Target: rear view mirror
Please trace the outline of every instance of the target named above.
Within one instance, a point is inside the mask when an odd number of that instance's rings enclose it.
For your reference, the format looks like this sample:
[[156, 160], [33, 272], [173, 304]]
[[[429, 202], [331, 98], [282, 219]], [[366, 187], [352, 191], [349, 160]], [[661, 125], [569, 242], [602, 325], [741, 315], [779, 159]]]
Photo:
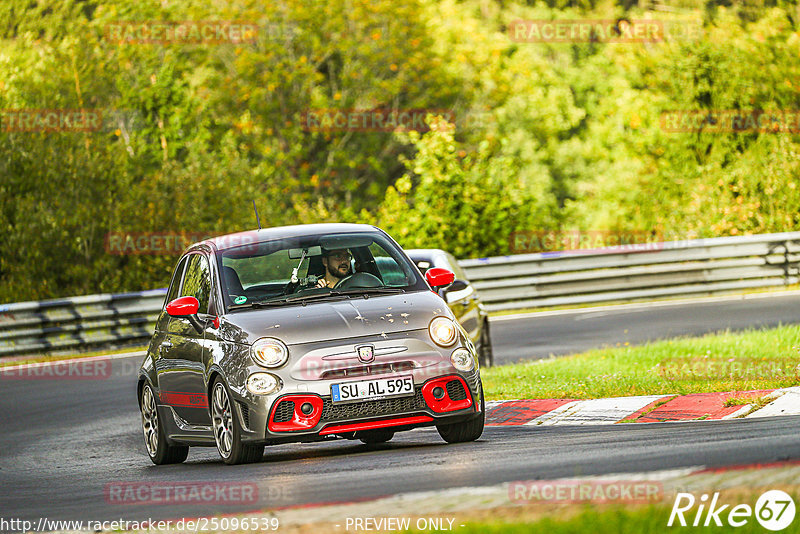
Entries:
[[455, 292], [463, 290], [467, 288], [469, 284], [463, 280], [455, 279], [451, 285], [447, 288], [448, 292]]
[[199, 308], [199, 301], [194, 296], [183, 296], [185, 297], [180, 297], [170, 302], [166, 306], [166, 312], [172, 317], [183, 318], [198, 314]]
[[474, 293], [474, 289], [465, 280], [456, 279], [444, 292], [444, 296], [448, 304], [462, 300]]
[[187, 319], [197, 331], [198, 333], [202, 332], [204, 328], [197, 315], [199, 308], [199, 303], [198, 299], [192, 296], [183, 296], [172, 301], [167, 304], [165, 310], [170, 317]]
[[300, 259], [303, 255], [304, 249], [306, 252], [305, 256], [308, 257], [314, 256], [318, 256], [322, 255], [321, 246], [311, 246], [313, 247], [301, 248], [294, 248], [288, 249], [288, 254], [290, 259]]
[[425, 275], [426, 280], [432, 288], [437, 289], [453, 283], [455, 277], [454, 273], [444, 268], [435, 267], [428, 269]]
[[366, 247], [372, 244], [373, 240], [371, 236], [363, 234], [342, 234], [338, 235], [332, 235], [320, 237], [320, 245], [327, 250], [350, 249], [362, 247]]

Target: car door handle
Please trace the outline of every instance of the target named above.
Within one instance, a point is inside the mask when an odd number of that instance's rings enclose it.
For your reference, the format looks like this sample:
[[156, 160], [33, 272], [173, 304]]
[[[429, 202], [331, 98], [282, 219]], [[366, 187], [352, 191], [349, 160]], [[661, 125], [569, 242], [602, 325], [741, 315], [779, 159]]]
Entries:
[[159, 354], [163, 354], [164, 350], [168, 349], [173, 347], [173, 343], [169, 341], [163, 341], [159, 347]]

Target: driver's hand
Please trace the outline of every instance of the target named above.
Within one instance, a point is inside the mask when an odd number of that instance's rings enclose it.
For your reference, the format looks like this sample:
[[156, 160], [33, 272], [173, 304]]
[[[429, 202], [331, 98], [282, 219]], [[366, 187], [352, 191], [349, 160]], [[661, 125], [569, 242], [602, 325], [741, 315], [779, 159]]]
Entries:
[[320, 278], [317, 282], [316, 287], [319, 288], [323, 288], [327, 287], [327, 282], [324, 278]]

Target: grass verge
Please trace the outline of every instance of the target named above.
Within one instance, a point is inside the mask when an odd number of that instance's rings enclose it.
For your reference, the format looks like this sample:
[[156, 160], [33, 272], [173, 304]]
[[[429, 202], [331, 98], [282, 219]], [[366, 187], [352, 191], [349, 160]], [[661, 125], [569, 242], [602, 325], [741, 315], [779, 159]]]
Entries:
[[[522, 520], [508, 521], [501, 518], [491, 519], [484, 522], [468, 522], [455, 530], [460, 534], [515, 534], [519, 533], [566, 534], [582, 533], [605, 534], [632, 534], [661, 533], [674, 529], [680, 530], [681, 526], [676, 522], [672, 528], [666, 527], [672, 508], [664, 505], [633, 508], [616, 507], [608, 509], [599, 509], [586, 506], [579, 513], [549, 516], [529, 521]], [[734, 532], [738, 534], [753, 533], [762, 533], [766, 531], [753, 516], [749, 517], [747, 523], [740, 527], [734, 527], [727, 524], [727, 513], [721, 515], [722, 526], [706, 527], [718, 532]], [[697, 510], [692, 510], [692, 514], [685, 514], [692, 520]]]
[[564, 398], [585, 399], [634, 395], [681, 394], [772, 389], [800, 385], [800, 324], [772, 329], [752, 330], [736, 333], [724, 332], [697, 338], [680, 338], [655, 342], [640, 346], [600, 349], [569, 356], [495, 367], [481, 370], [487, 400], [537, 398]]

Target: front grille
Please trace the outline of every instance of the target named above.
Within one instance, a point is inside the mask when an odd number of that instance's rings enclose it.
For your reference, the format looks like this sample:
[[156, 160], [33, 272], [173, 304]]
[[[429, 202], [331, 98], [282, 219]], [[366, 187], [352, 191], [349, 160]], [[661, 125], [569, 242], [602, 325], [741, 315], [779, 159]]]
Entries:
[[426, 407], [421, 389], [417, 388], [414, 396], [410, 396], [341, 404], [333, 404], [329, 397], [323, 399], [323, 410], [321, 420], [327, 422], [397, 414], [417, 411]]
[[276, 409], [273, 417], [273, 421], [277, 423], [281, 423], [291, 421], [295, 410], [295, 402], [288, 400], [282, 400], [278, 405]]
[[449, 397], [452, 401], [458, 401], [463, 400], [467, 398], [467, 394], [461, 381], [455, 379], [450, 381], [446, 385], [447, 392]]
[[407, 361], [369, 365], [357, 367], [327, 371], [321, 374], [321, 379], [332, 379], [373, 375], [387, 374], [391, 373], [409, 371], [414, 369], [414, 363]]
[[249, 409], [248, 405], [242, 402], [238, 402], [242, 416], [242, 418], [245, 429], [250, 430]]

